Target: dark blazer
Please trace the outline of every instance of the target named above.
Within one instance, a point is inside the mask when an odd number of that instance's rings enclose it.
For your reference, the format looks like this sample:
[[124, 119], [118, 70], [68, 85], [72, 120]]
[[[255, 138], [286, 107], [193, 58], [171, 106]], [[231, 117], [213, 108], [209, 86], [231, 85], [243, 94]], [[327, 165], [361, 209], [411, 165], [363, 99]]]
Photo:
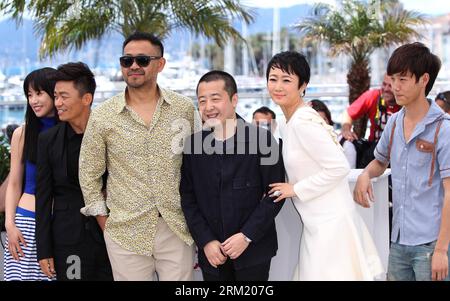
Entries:
[[[234, 152], [234, 154], [211, 154], [211, 149], [206, 149], [201, 145], [210, 144], [215, 145], [212, 132], [207, 130], [195, 134], [186, 140], [183, 158], [180, 189], [182, 207], [190, 232], [198, 247], [199, 264], [204, 272], [216, 274], [217, 270], [210, 265], [203, 251], [204, 246], [209, 242], [215, 240], [223, 242], [232, 235], [241, 232], [252, 240], [247, 249], [233, 263], [235, 269], [241, 269], [266, 262], [276, 255], [277, 247], [277, 238], [274, 220], [284, 202], [274, 203], [267, 193], [270, 189], [268, 185], [272, 183], [285, 182], [285, 172], [281, 152], [281, 148], [271, 134], [265, 130], [244, 122], [240, 118], [242, 126], [234, 137], [234, 143], [227, 145], [227, 152]], [[260, 164], [272, 154], [277, 161], [267, 164]], [[259, 141], [266, 147], [259, 147]], [[239, 149], [241, 154], [236, 154]]]
[[71, 179], [68, 172], [67, 163], [67, 152], [66, 131], [69, 126], [66, 122], [62, 122], [39, 135], [38, 142], [37, 176], [36, 187], [36, 229], [37, 259], [54, 258], [54, 248], [60, 246], [69, 246], [77, 244], [83, 241], [86, 235], [92, 235], [95, 240], [100, 243], [104, 243], [103, 234], [94, 217], [86, 217], [80, 213], [80, 209], [85, 205], [78, 179]]

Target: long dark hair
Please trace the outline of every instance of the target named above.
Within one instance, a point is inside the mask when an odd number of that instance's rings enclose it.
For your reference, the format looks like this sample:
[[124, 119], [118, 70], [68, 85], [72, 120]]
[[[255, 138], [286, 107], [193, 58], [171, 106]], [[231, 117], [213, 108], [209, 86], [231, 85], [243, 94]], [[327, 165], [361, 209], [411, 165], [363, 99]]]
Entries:
[[[39, 119], [35, 114], [29, 102], [28, 95], [30, 87], [37, 92], [42, 91], [48, 94], [54, 103], [54, 91], [56, 80], [56, 69], [48, 67], [39, 69], [33, 71], [26, 76], [23, 86], [25, 96], [27, 100], [27, 106], [25, 116], [25, 137], [23, 154], [22, 158], [22, 162], [29, 161], [36, 164], [37, 150], [37, 143], [40, 127], [40, 123]], [[55, 118], [57, 118], [57, 114], [55, 114]]]

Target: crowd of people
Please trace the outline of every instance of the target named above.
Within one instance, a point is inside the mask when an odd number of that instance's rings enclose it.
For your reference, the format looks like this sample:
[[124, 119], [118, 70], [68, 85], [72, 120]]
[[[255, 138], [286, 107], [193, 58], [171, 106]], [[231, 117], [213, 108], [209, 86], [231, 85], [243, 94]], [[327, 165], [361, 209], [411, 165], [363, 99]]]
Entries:
[[[440, 60], [421, 43], [405, 44], [391, 55], [381, 89], [367, 91], [345, 111], [341, 136], [336, 134], [329, 108], [319, 100], [305, 101], [305, 92], [311, 77], [309, 65], [304, 55], [295, 51], [280, 52], [271, 58], [266, 71], [267, 89], [274, 104], [280, 106], [286, 121], [278, 136], [276, 114], [266, 106], [255, 111], [251, 124], [241, 118], [236, 110], [239, 96], [237, 85], [232, 75], [220, 70], [212, 70], [201, 77], [197, 85], [198, 111], [190, 99], [158, 85], [157, 77], [165, 65], [164, 46], [157, 37], [149, 33], [135, 32], [124, 41], [119, 61], [126, 86], [125, 90], [91, 110], [96, 85], [94, 75], [86, 64], [79, 62], [60, 65], [57, 69], [45, 68], [31, 72], [24, 81], [24, 91], [27, 101], [25, 124], [15, 129], [11, 142], [11, 168], [7, 184], [5, 203], [7, 239], [4, 257], [4, 280], [167, 280], [176, 281], [193, 280], [194, 262], [197, 255], [203, 278], [208, 281], [268, 281], [272, 257], [276, 255], [278, 246], [275, 219], [286, 199], [291, 199], [302, 220], [301, 250], [292, 280], [373, 280], [386, 273], [389, 280], [449, 280], [450, 204], [450, 133], [449, 92], [440, 93], [435, 100], [426, 99], [440, 70]], [[356, 207], [369, 207], [374, 198], [370, 179], [381, 175], [390, 164], [392, 174], [393, 220], [388, 270], [384, 271], [372, 238]], [[362, 162], [356, 136], [352, 131], [352, 121], [364, 115], [369, 116], [372, 159], [360, 176], [352, 193], [346, 175]]]

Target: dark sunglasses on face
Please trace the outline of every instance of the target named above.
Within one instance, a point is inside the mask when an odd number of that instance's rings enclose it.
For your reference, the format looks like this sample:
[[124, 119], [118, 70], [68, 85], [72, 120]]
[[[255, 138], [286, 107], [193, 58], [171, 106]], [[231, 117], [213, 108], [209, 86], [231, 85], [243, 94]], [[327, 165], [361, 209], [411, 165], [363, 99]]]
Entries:
[[141, 67], [147, 67], [152, 60], [160, 59], [162, 57], [160, 56], [151, 56], [139, 55], [137, 56], [124, 56], [120, 57], [120, 65], [125, 68], [128, 68], [132, 66], [134, 61], [137, 65]]

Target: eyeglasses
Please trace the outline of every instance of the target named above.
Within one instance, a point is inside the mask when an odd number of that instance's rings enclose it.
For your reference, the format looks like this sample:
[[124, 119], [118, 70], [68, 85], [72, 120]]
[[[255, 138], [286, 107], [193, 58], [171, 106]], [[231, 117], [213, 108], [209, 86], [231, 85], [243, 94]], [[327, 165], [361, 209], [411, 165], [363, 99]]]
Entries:
[[450, 103], [450, 99], [449, 101], [445, 96], [445, 94], [441, 92], [441, 93], [438, 94], [435, 99], [437, 100], [441, 100], [447, 103]]
[[255, 123], [256, 125], [265, 129], [271, 131], [271, 127], [272, 123], [267, 121], [255, 121]]
[[160, 59], [162, 57], [160, 56], [151, 56], [139, 55], [137, 56], [124, 56], [120, 57], [120, 65], [125, 68], [128, 68], [132, 66], [134, 61], [137, 65], [141, 67], [147, 67], [152, 60]]

